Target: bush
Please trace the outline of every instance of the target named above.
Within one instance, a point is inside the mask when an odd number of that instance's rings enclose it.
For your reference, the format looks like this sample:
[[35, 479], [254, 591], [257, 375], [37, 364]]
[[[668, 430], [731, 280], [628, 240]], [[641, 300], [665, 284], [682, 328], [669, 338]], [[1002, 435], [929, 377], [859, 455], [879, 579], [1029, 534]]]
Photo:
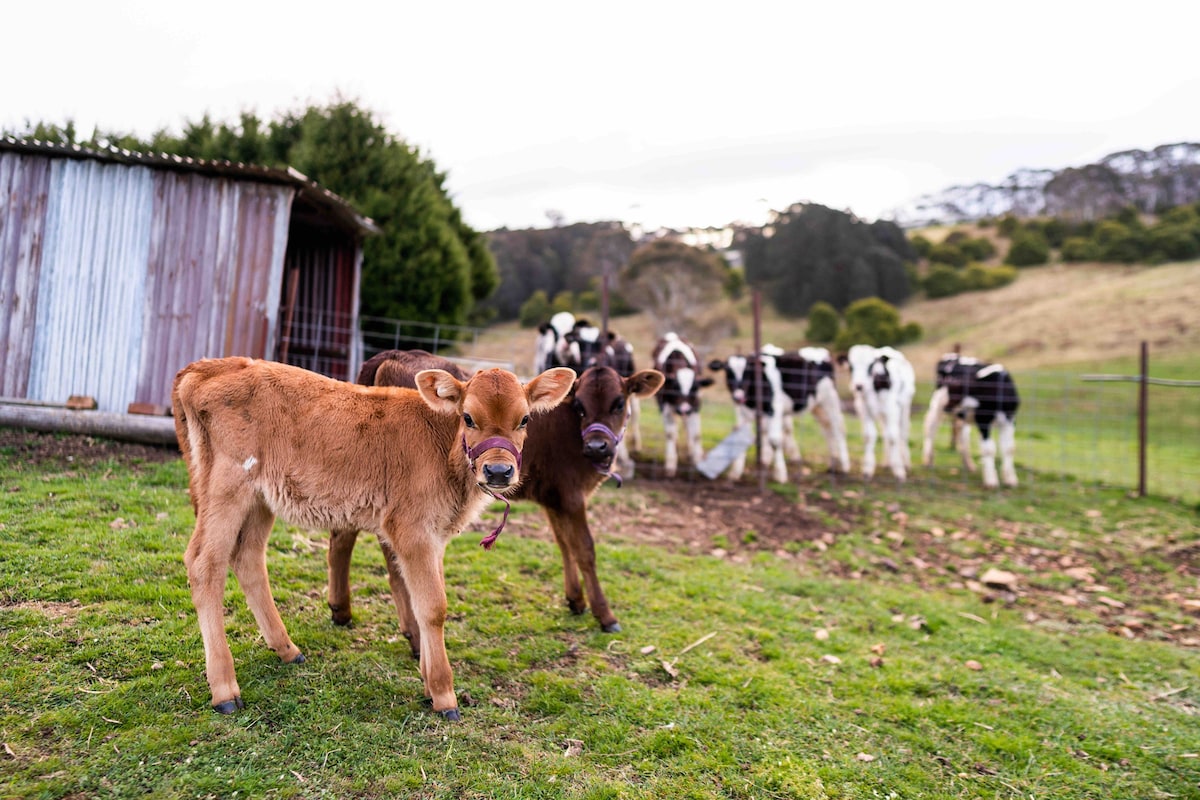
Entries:
[[819, 301], [810, 308], [808, 315], [808, 327], [806, 333], [806, 339], [811, 342], [820, 343], [826, 343], [833, 342], [837, 337], [840, 326], [840, 319], [836, 310], [828, 303]]
[[917, 234], [910, 237], [910, 244], [919, 258], [928, 258], [930, 250], [933, 246], [931, 241], [924, 236]]
[[1000, 235], [1011, 238], [1020, 227], [1020, 221], [1014, 216], [1010, 214], [1004, 216], [999, 222], [997, 228]]
[[534, 292], [520, 307], [518, 315], [519, 324], [523, 327], [529, 328], [536, 327], [548, 319], [552, 314], [551, 307], [546, 292], [539, 289]]
[[928, 257], [931, 263], [936, 263], [947, 264], [956, 267], [962, 267], [966, 265], [969, 259], [960, 247], [954, 244], [943, 242], [932, 247]]
[[1010, 284], [1017, 279], [1017, 268], [1010, 266], [1000, 266], [990, 267], [979, 264], [972, 264], [961, 273], [961, 277], [965, 291], [976, 290], [991, 290]]
[[1067, 238], [1063, 243], [1061, 250], [1062, 259], [1067, 262], [1077, 263], [1098, 260], [1099, 249], [1091, 239], [1081, 236], [1073, 236]]
[[1013, 235], [1012, 244], [1005, 259], [1005, 263], [1016, 267], [1031, 266], [1044, 264], [1049, 260], [1050, 249], [1046, 239], [1039, 233], [1027, 230]]
[[996, 251], [995, 244], [989, 239], [981, 237], [964, 240], [958, 246], [959, 248], [968, 259], [974, 261], [983, 261], [995, 255]]
[[933, 264], [921, 284], [926, 293], [927, 297], [933, 299], [951, 296], [961, 293], [964, 289], [964, 281], [958, 270], [943, 264]]
[[1094, 240], [1097, 246], [1097, 256], [1099, 260], [1118, 263], [1134, 263], [1142, 259], [1144, 255], [1140, 232], [1117, 219], [1102, 221], [1097, 227], [1094, 234]]
[[866, 343], [878, 346], [897, 344], [902, 340], [902, 333], [899, 312], [894, 306], [877, 297], [870, 297], [853, 302], [844, 312], [846, 327], [836, 340], [840, 342], [844, 334], [852, 334], [856, 343]]
[[1200, 255], [1200, 241], [1192, 231], [1196, 230], [1185, 225], [1168, 223], [1155, 226], [1147, 234], [1147, 248], [1152, 259], [1157, 257], [1165, 261], [1181, 261], [1193, 259]]

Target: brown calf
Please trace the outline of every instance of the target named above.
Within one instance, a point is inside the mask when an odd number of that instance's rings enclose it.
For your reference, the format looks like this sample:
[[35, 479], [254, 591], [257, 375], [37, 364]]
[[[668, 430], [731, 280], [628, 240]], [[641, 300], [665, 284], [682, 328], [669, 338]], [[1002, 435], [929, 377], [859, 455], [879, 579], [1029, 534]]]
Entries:
[[[621, 630], [597, 579], [594, 543], [587, 520], [586, 501], [610, 475], [617, 442], [625, 427], [629, 404], [633, 397], [651, 397], [663, 383], [662, 373], [645, 369], [623, 380], [612, 368], [595, 367], [585, 370], [574, 385], [569, 401], [546, 413], [531, 418], [525, 443], [521, 484], [508, 497], [533, 500], [542, 506], [551, 524], [563, 561], [566, 597], [572, 613], [581, 614], [590, 604], [593, 614], [606, 633]], [[385, 351], [365, 363], [358, 377], [361, 383], [409, 385], [420, 369], [439, 368], [462, 375], [453, 362], [419, 351]], [[358, 531], [352, 529], [334, 529], [329, 552], [329, 602], [335, 623], [348, 624], [351, 618], [349, 567]], [[403, 576], [392, 558], [386, 558], [390, 585], [404, 635], [409, 638], [414, 654], [423, 659], [419, 626], [415, 624]], [[582, 573], [586, 596], [579, 580]]]
[[184, 557], [201, 630], [213, 708], [229, 714], [243, 704], [224, 627], [223, 603], [227, 572], [231, 565], [265, 640], [284, 662], [301, 663], [304, 655], [290, 639], [273, 600], [266, 567], [266, 542], [276, 515], [307, 529], [350, 528], [373, 530], [388, 547], [404, 573], [421, 644], [420, 671], [434, 709], [450, 720], [460, 718], [442, 631], [446, 610], [443, 564], [446, 542], [477, 518], [494, 493], [511, 494], [521, 477], [520, 456], [530, 412], [546, 411], [562, 402], [575, 378], [569, 369], [549, 370], [522, 387], [513, 374], [497, 369], [484, 371], [464, 382], [441, 370], [422, 371], [415, 376], [416, 390], [359, 387], [278, 363], [236, 357], [195, 362], [177, 373], [172, 394], [178, 442], [189, 469], [191, 495], [197, 522]]

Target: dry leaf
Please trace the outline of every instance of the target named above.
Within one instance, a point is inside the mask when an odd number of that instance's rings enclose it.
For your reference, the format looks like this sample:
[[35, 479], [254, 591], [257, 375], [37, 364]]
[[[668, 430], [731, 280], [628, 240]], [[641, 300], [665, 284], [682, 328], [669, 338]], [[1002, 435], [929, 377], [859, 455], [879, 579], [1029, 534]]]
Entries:
[[583, 743], [581, 740], [571, 739], [567, 739], [565, 742], [566, 747], [564, 753], [564, 757], [574, 757], [581, 754], [583, 747]]
[[1017, 581], [1017, 576], [1010, 572], [993, 568], [989, 568], [979, 579], [981, 583], [991, 586], [1010, 589], [1014, 587]]
[[673, 663], [664, 660], [660, 663], [670, 677], [674, 678], [678, 677], [679, 673], [677, 669], [674, 667]]
[[865, 762], [868, 763], [873, 762], [877, 758], [873, 755], [861, 752], [857, 754], [856, 759], [861, 762]]
[[877, 655], [882, 656], [886, 650], [886, 645], [883, 643], [878, 643], [870, 648], [871, 652]]
[[981, 663], [975, 660], [969, 660], [965, 662], [966, 669], [967, 668], [974, 671], [979, 671], [983, 669], [983, 667]]
[[823, 628], [819, 628], [814, 631], [814, 637], [819, 641], [824, 641], [829, 639], [829, 632]]
[[884, 664], [884, 658], [877, 656], [875, 656], [870, 659], [869, 663], [872, 668], [881, 668]]
[[641, 648], [639, 652], [643, 655], [647, 655], [654, 652], [657, 648], [653, 645], [648, 645]]
[[841, 659], [835, 655], [828, 654], [821, 656], [820, 660], [821, 662], [830, 664], [835, 665], [841, 664]]

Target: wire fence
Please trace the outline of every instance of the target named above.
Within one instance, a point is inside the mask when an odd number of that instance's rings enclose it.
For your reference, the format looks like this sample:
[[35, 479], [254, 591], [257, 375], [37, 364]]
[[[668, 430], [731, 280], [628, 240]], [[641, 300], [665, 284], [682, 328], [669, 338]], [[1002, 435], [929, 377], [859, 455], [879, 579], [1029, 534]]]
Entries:
[[[1136, 492], [1139, 487], [1139, 376], [1090, 376], [1078, 372], [1045, 370], [1014, 373], [1022, 403], [1017, 414], [1016, 461], [1019, 480], [1028, 483], [1074, 479], [1101, 482]], [[1170, 381], [1151, 378], [1146, 385], [1145, 450], [1145, 487], [1148, 494], [1200, 503], [1200, 385], [1195, 381]], [[383, 350], [420, 348], [449, 358], [469, 367], [500, 366], [530, 378], [536, 334], [532, 331], [500, 332], [470, 327], [364, 317], [360, 329], [358, 363]], [[913, 458], [912, 480], [941, 480], [943, 466], [960, 463], [952, 447], [948, 418], [935, 443], [937, 470], [925, 470], [920, 467], [922, 422], [934, 384], [918, 383], [909, 448]], [[721, 381], [704, 391], [703, 439], [706, 451], [728, 435], [735, 425], [734, 407]], [[665, 438], [655, 402], [644, 400], [641, 426], [643, 441], [638, 470], [652, 477], [660, 477]], [[796, 419], [796, 433], [805, 464], [810, 470], [825, 470], [826, 444], [810, 414]], [[844, 374], [839, 376], [854, 478], [863, 457], [860, 424], [853, 414]], [[680, 476], [696, 479], [699, 475], [688, 463], [680, 431]], [[978, 431], [972, 431], [973, 454], [978, 462]], [[748, 469], [744, 480], [757, 480], [754, 470]], [[886, 478], [886, 467], [879, 467], [877, 479]]]

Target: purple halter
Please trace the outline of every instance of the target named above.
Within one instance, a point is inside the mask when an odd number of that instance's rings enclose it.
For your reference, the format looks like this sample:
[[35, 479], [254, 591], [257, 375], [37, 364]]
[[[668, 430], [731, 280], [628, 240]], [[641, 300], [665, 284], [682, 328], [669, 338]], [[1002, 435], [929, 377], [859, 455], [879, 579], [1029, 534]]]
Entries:
[[[607, 426], [602, 423], [594, 423], [584, 428], [581, 434], [581, 438], [586, 438], [590, 433], [597, 432], [601, 433], [612, 440], [614, 451], [614, 461], [615, 459], [615, 450], [622, 440], [625, 431], [623, 426], [620, 434], [615, 433]], [[610, 468], [606, 469], [592, 463], [593, 468], [595, 469], [606, 477], [612, 477], [616, 482], [617, 487], [620, 488], [623, 482], [621, 476], [615, 471]], [[627, 412], [626, 419], [627, 423], [629, 414]]]
[[[503, 449], [509, 452], [515, 457], [518, 470], [521, 466], [521, 453], [512, 442], [501, 437], [491, 437], [484, 440], [472, 448], [468, 447], [465, 434], [462, 438], [462, 447], [469, 460], [470, 469], [474, 472], [476, 460], [486, 451], [492, 449]], [[479, 486], [482, 490], [496, 500], [504, 502], [505, 508], [500, 524], [481, 540], [480, 545], [486, 550], [490, 550], [506, 524], [511, 507], [510, 502], [505, 498], [491, 491], [483, 486]]]

